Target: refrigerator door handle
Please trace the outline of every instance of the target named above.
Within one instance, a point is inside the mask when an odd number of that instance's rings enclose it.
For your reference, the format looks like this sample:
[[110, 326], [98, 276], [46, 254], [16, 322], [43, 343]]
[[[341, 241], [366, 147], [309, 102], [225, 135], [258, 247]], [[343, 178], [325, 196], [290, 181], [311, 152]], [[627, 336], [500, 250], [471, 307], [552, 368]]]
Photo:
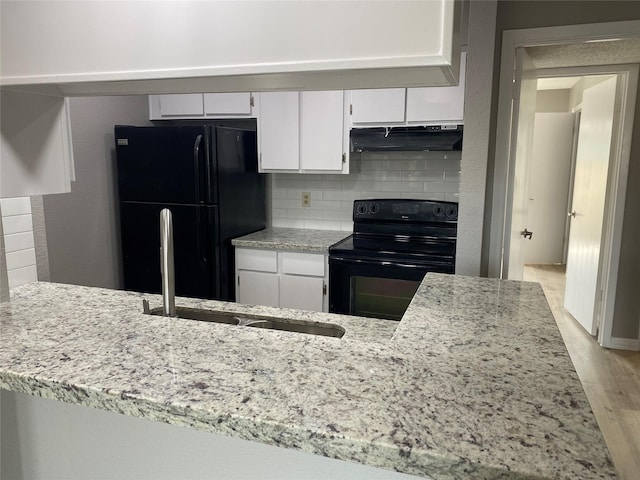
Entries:
[[194, 164], [196, 175], [195, 189], [196, 197], [196, 202], [202, 203], [200, 195], [201, 170], [200, 167], [200, 146], [203, 138], [202, 134], [198, 134], [196, 138], [194, 144], [193, 150]]
[[[203, 228], [203, 225], [207, 225], [207, 208], [197, 207], [196, 223], [197, 229], [197, 237], [196, 241], [197, 255], [200, 262], [204, 265], [208, 265], [208, 258], [206, 246], [208, 245], [208, 232], [206, 228]], [[202, 216], [205, 217], [203, 222]]]
[[[212, 177], [211, 165], [210, 142], [207, 141], [205, 144], [206, 162], [206, 203], [210, 206], [213, 202], [212, 187], [211, 183]], [[215, 131], [212, 133], [215, 134]]]

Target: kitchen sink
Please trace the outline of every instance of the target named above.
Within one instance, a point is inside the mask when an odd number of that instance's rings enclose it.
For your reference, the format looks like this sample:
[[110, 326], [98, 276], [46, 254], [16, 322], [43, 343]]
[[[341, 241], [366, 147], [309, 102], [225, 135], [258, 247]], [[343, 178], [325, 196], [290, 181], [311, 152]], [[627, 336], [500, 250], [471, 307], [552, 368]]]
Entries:
[[[233, 314], [201, 309], [185, 307], [176, 307], [176, 316], [179, 318], [216, 323], [221, 323], [233, 325], [240, 325], [240, 319]], [[162, 316], [163, 314], [162, 307], [158, 307], [150, 310], [147, 314]]]
[[249, 327], [269, 329], [318, 335], [340, 338], [346, 333], [345, 329], [339, 325], [324, 323], [320, 323], [301, 321], [292, 322], [290, 321], [282, 321], [271, 319], [260, 319], [251, 321], [245, 324]]
[[[176, 317], [185, 319], [242, 326], [300, 333], [340, 338], [347, 332], [344, 328], [336, 324], [315, 322], [300, 320], [292, 320], [273, 318], [266, 318], [257, 316], [186, 307], [176, 307]], [[149, 309], [146, 299], [143, 303], [144, 313], [159, 316], [163, 315], [162, 307]]]

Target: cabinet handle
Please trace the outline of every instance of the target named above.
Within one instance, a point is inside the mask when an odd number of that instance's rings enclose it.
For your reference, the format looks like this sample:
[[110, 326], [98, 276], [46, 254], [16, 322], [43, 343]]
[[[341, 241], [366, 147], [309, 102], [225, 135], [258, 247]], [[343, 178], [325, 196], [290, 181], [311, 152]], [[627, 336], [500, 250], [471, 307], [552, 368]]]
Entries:
[[327, 287], [326, 283], [323, 282], [323, 287], [322, 292], [323, 296], [326, 296], [327, 294]]
[[252, 94], [250, 97], [250, 106], [252, 107], [256, 106], [254, 104], [254, 98]]
[[346, 162], [346, 153], [343, 153], [342, 156], [342, 163], [345, 164]]
[[238, 274], [237, 281], [237, 285], [240, 286], [240, 278]]

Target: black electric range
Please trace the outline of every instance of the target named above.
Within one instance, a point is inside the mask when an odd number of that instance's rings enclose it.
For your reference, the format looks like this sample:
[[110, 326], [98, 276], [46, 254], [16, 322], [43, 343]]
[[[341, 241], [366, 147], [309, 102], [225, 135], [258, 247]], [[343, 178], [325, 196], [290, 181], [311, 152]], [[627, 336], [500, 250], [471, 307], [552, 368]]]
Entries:
[[356, 200], [353, 207], [354, 230], [352, 235], [329, 248], [330, 283], [329, 294], [330, 312], [399, 320], [402, 316], [424, 276], [428, 272], [454, 273], [455, 265], [458, 205], [454, 202], [422, 200], [386, 199]]

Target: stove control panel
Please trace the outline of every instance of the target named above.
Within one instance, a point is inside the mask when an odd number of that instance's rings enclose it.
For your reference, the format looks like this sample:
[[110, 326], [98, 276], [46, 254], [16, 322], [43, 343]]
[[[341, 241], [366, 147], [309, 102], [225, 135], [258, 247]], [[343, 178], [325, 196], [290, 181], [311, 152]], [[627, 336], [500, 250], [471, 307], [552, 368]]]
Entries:
[[454, 202], [450, 202], [426, 200], [421, 200], [379, 199], [354, 201], [353, 214], [354, 221], [395, 221], [420, 222], [440, 222], [453, 223], [457, 222], [458, 212], [458, 204]]

